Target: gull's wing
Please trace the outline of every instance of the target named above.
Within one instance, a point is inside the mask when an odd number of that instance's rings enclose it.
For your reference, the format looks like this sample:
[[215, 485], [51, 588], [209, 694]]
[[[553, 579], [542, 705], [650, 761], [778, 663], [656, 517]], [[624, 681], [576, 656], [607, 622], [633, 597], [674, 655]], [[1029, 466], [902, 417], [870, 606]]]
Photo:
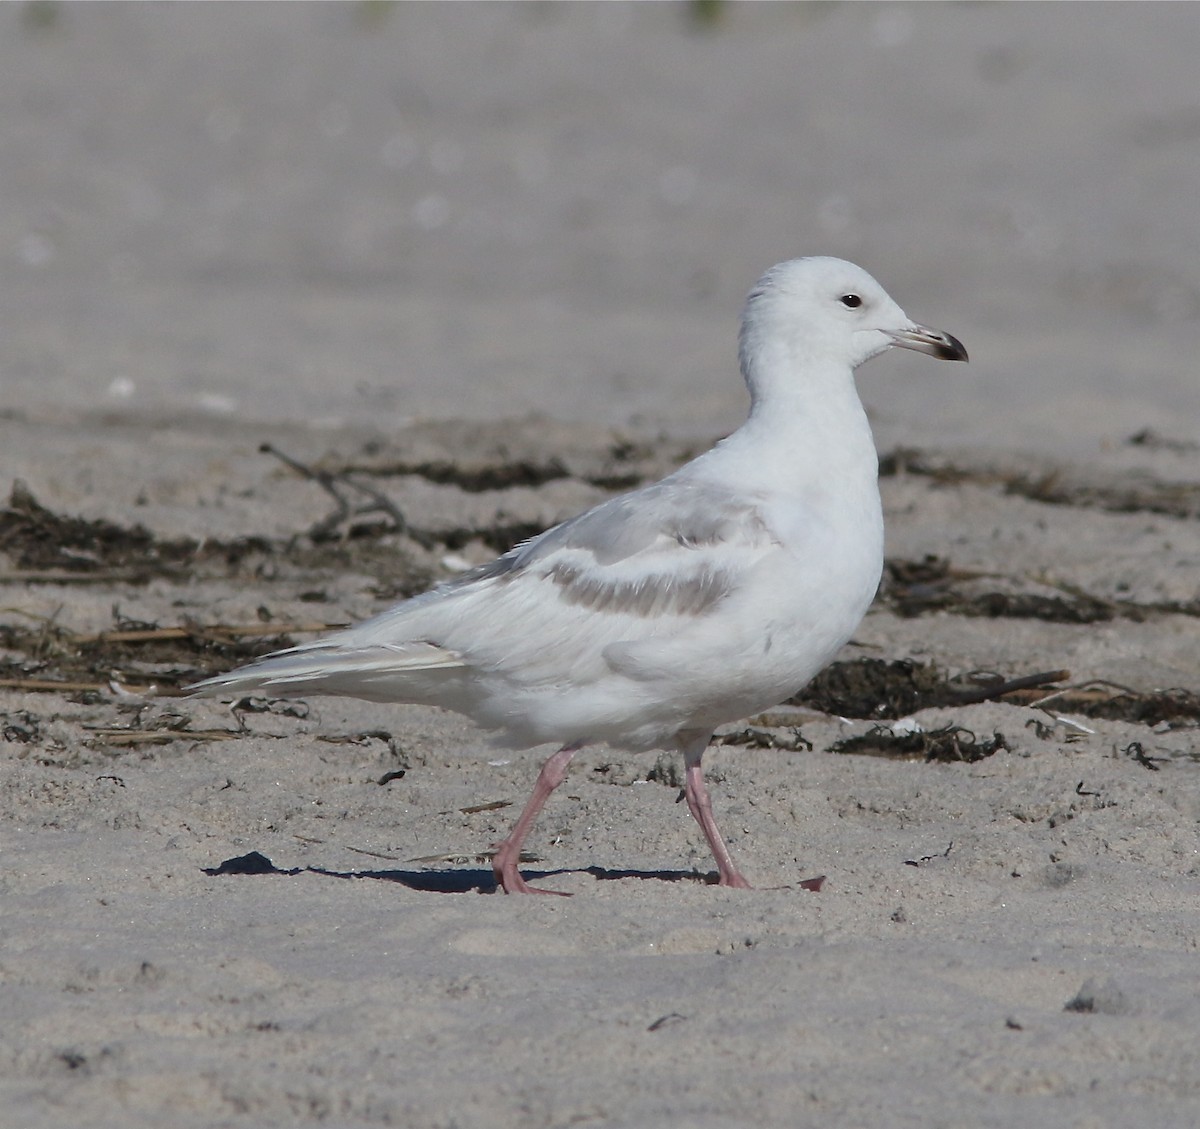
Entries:
[[491, 582], [497, 589], [516, 582], [550, 584], [554, 591], [542, 595], [595, 612], [646, 617], [704, 615], [732, 589], [738, 573], [751, 564], [759, 552], [776, 543], [756, 506], [708, 483], [668, 479], [640, 491], [614, 498], [520, 545], [498, 559], [438, 590], [447, 594]]
[[523, 543], [488, 564], [334, 635], [272, 655], [252, 665], [197, 685], [201, 692], [239, 691], [259, 687], [284, 692], [338, 693], [389, 700], [432, 701], [464, 708], [450, 699], [450, 685], [475, 674], [498, 674], [517, 685], [551, 685], [567, 677], [584, 683], [608, 670], [602, 651], [610, 644], [665, 637], [713, 613], [764, 555], [779, 547], [755, 501], [713, 484], [674, 476], [639, 491], [614, 498]]

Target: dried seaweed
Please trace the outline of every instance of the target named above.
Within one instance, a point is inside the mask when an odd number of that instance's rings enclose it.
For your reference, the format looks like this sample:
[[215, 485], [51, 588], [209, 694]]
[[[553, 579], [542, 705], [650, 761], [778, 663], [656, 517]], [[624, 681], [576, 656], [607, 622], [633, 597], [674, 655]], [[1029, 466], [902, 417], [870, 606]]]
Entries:
[[[609, 436], [603, 441], [596, 434], [562, 433], [561, 428], [548, 438], [546, 421], [530, 420], [513, 436], [511, 420], [502, 436], [489, 426], [452, 420], [423, 428], [423, 439], [436, 432], [442, 445], [458, 452], [453, 460], [435, 453], [419, 458], [401, 450], [407, 445], [402, 439], [399, 451], [383, 441], [370, 441], [356, 454], [346, 457], [330, 454], [322, 458], [320, 470], [339, 475], [351, 474], [381, 478], [414, 476], [439, 485], [449, 485], [469, 493], [524, 487], [536, 488], [548, 483], [569, 479], [610, 491], [628, 490], [661, 477], [664, 472], [688, 461], [710, 444], [676, 440], [660, 435], [651, 441]], [[546, 455], [546, 443], [559, 448], [561, 453]]]
[[1200, 695], [1183, 688], [1172, 688], [1141, 691], [1107, 682], [1097, 681], [1066, 688], [1051, 695], [1039, 695], [1032, 701], [1025, 703], [1058, 713], [1075, 713], [1094, 718], [1130, 722], [1153, 727], [1165, 724], [1172, 728], [1190, 726], [1200, 722]]
[[1125, 441], [1127, 445], [1140, 447], [1151, 450], [1164, 450], [1179, 454], [1189, 454], [1200, 450], [1200, 445], [1194, 441], [1175, 439], [1165, 436], [1150, 428], [1144, 428], [1129, 436]]
[[37, 715], [27, 710], [10, 711], [0, 711], [0, 740], [7, 742], [26, 744], [38, 741], [41, 734], [40, 726], [41, 720]]
[[730, 732], [717, 735], [714, 739], [714, 744], [739, 746], [760, 749], [780, 749], [788, 751], [812, 751], [814, 744], [803, 737], [800, 728], [793, 726], [770, 728], [752, 725]]
[[464, 467], [456, 462], [441, 459], [408, 462], [399, 459], [367, 466], [347, 466], [341, 473], [352, 470], [377, 477], [415, 476], [440, 485], [452, 485], [468, 493], [476, 493], [520, 487], [538, 487], [547, 483], [573, 477], [566, 466], [557, 457], [551, 457], [543, 462], [522, 459], [513, 461], [498, 460], [475, 467]]
[[[21, 482], [14, 483], [8, 507], [0, 511], [0, 548], [17, 567], [0, 573], [0, 580], [54, 583], [142, 583], [158, 576], [194, 580], [198, 566], [217, 563], [226, 575], [249, 568], [260, 572], [267, 561], [281, 561], [290, 572], [321, 573], [354, 569], [378, 578], [380, 598], [404, 598], [423, 591], [437, 578], [404, 549], [404, 537], [428, 549], [458, 550], [478, 542], [499, 553], [544, 531], [544, 523], [497, 518], [490, 523], [431, 531], [411, 526], [398, 504], [377, 488], [355, 478], [350, 467], [335, 472], [301, 462], [267, 443], [261, 448], [322, 487], [335, 502], [334, 509], [292, 538], [274, 541], [259, 536], [226, 540], [160, 539], [140, 525], [125, 528], [110, 522], [58, 515], [40, 504]], [[1145, 604], [1103, 598], [1045, 578], [1030, 580], [959, 568], [944, 558], [928, 556], [919, 561], [888, 559], [879, 598], [894, 613], [908, 618], [936, 612], [986, 618], [1028, 618], [1078, 624], [1108, 621], [1118, 617], [1142, 620], [1155, 613], [1200, 615], [1200, 601]], [[548, 482], [567, 473], [559, 462], [538, 467], [520, 460], [461, 471], [479, 488], [526, 481]], [[451, 465], [384, 464], [400, 473], [422, 471], [435, 480], [456, 480]], [[382, 476], [379, 467], [363, 467], [354, 472], [364, 476]], [[940, 476], [953, 478], [958, 472], [938, 464]], [[904, 463], [909, 471], [924, 464]]]
[[[887, 559], [879, 599], [893, 612], [907, 619], [938, 611], [970, 617], [1001, 618], [1031, 618], [1051, 622], [1086, 624], [1122, 618], [1142, 622], [1156, 615], [1200, 616], [1200, 600], [1139, 602], [1097, 596], [1068, 583], [1040, 577], [1034, 579], [1003, 577], [998, 574], [957, 568], [944, 558], [929, 554], [920, 560]], [[981, 587], [990, 580], [996, 587]]]
[[[412, 529], [397, 505], [372, 486], [346, 477], [350, 472], [312, 468], [272, 448], [263, 448], [318, 483], [336, 500], [336, 510], [303, 534], [279, 542], [255, 537], [226, 542], [159, 538], [144, 528], [57, 514], [40, 504], [21, 482], [14, 483], [7, 506], [0, 510], [0, 550], [16, 568], [0, 577], [55, 580], [140, 581], [159, 576], [194, 579], [199, 565], [213, 561], [229, 572], [275, 558], [271, 568], [331, 573], [353, 568], [380, 577], [380, 595], [395, 599], [423, 590], [435, 578], [395, 541], [398, 536], [452, 549], [480, 539], [498, 551], [541, 531], [541, 525], [496, 522], [484, 527], [432, 532]], [[12, 653], [0, 661], [0, 684], [31, 690], [109, 693], [115, 678], [129, 690], [154, 682], [160, 692], [214, 670], [224, 669], [292, 643], [291, 634], [333, 628], [336, 624], [177, 625], [168, 627], [119, 620], [114, 630], [82, 637], [50, 621], [29, 627], [0, 623], [0, 646]], [[1045, 685], [1067, 677], [1061, 670], [1007, 680], [998, 675], [949, 677], [931, 664], [866, 659], [830, 666], [792, 702], [841, 716], [875, 719], [901, 717], [922, 709], [994, 698], [1089, 716], [1153, 724], [1184, 725], [1200, 722], [1200, 697], [1186, 690], [1137, 691], [1090, 684], [1045, 694]], [[1200, 615], [1200, 603], [1149, 606], [1105, 599], [1043, 580], [1023, 582], [956, 567], [944, 558], [930, 556], [918, 561], [889, 559], [881, 598], [898, 615], [918, 615], [940, 610], [962, 615], [1032, 617], [1056, 622], [1085, 623], [1164, 612]], [[499, 457], [468, 470], [425, 460], [391, 464], [390, 473], [419, 473], [466, 489], [538, 484], [566, 476], [587, 477], [568, 460]], [[927, 473], [945, 481], [981, 480], [982, 471], [927, 459], [918, 452], [895, 452], [883, 473]], [[592, 468], [637, 482], [654, 453], [616, 445]], [[1045, 495], [1058, 488], [1043, 474], [1036, 490]], [[991, 480], [1008, 490], [1013, 479], [992, 473]], [[376, 477], [386, 472], [377, 465], [355, 473]], [[751, 729], [744, 739], [766, 741]]]
[[[115, 680], [132, 692], [152, 681], [159, 693], [212, 672], [221, 670], [293, 644], [293, 635], [324, 631], [343, 625], [326, 623], [232, 625], [187, 623], [175, 626], [140, 625], [132, 629], [127, 621], [119, 621], [116, 630], [94, 634], [77, 634], [49, 622], [30, 628], [0, 623], [0, 646], [24, 656], [21, 660], [0, 660], [0, 685], [32, 691], [108, 691]], [[141, 673], [151, 666], [155, 667], [152, 677]]]
[[1068, 679], [1069, 671], [1059, 670], [1006, 679], [994, 673], [974, 672], [948, 679], [934, 664], [922, 664], [909, 660], [886, 660], [867, 658], [849, 662], [833, 663], [789, 702], [841, 717], [879, 719], [903, 717], [926, 708], [959, 706], [983, 700], [1001, 700], [1058, 714], [1066, 713], [1152, 726], [1165, 724], [1175, 728], [1200, 723], [1200, 695], [1184, 688], [1172, 688], [1141, 691], [1109, 682], [1091, 681], [1046, 692], [1047, 685]]
[[918, 710], [943, 703], [948, 695], [948, 685], [944, 676], [936, 666], [908, 660], [888, 661], [871, 657], [851, 662], [835, 662], [820, 673], [798, 694], [789, 700], [789, 704], [808, 707], [832, 715], [854, 718], [893, 718], [906, 716]]
[[[1119, 615], [1141, 619], [1149, 609], [1140, 605], [1120, 604], [1062, 586], [1051, 594], [1030, 591], [978, 590], [979, 581], [989, 579], [991, 574], [956, 568], [946, 559], [930, 555], [919, 561], [892, 559], [886, 561], [880, 599], [896, 614], [908, 619], [940, 610], [963, 616], [993, 618], [1033, 618], [1051, 622], [1086, 623], [1109, 621]], [[964, 587], [974, 584], [975, 590]]]
[[1004, 493], [1047, 504], [1090, 508], [1119, 513], [1148, 512], [1183, 518], [1200, 517], [1200, 484], [1188, 482], [1166, 482], [1145, 473], [1128, 471], [1106, 475], [1093, 474], [1086, 476], [1069, 468], [1046, 464], [1032, 473], [1003, 466], [963, 465], [949, 458], [911, 448], [900, 447], [880, 458], [880, 476], [887, 477], [902, 474], [927, 477], [942, 485], [972, 484], [999, 487]]
[[111, 522], [59, 515], [40, 504], [22, 481], [14, 481], [6, 508], [0, 509], [0, 548], [20, 570], [76, 575], [124, 570], [124, 578], [140, 582], [158, 576], [185, 576], [185, 567], [204, 561], [220, 560], [233, 566], [249, 553], [268, 550], [269, 544], [262, 538], [248, 537], [225, 543], [196, 541], [188, 538], [162, 540], [140, 525], [124, 527]]
[[835, 743], [829, 751], [837, 753], [880, 756], [947, 763], [974, 763], [1011, 747], [1000, 733], [993, 733], [990, 738], [978, 739], [973, 732], [960, 726], [952, 725], [930, 731], [917, 730], [898, 733], [886, 726], [875, 726], [868, 733], [847, 738]]

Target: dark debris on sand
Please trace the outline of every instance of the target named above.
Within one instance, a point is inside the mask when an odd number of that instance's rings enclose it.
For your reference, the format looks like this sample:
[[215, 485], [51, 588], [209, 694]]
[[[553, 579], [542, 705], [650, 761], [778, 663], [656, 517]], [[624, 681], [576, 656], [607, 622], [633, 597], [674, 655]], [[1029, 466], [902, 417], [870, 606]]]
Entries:
[[[413, 529], [381, 486], [391, 476], [415, 475], [470, 491], [536, 486], [566, 477], [613, 489], [634, 488], [695, 451], [611, 440], [592, 449], [564, 446], [562, 455], [538, 453], [544, 438], [536, 427], [512, 445], [475, 445], [476, 455], [453, 462], [422, 451], [405, 458], [395, 450], [367, 447], [354, 456], [304, 464], [269, 446], [263, 449], [324, 488], [335, 508], [307, 530], [279, 540], [249, 536], [228, 541], [160, 538], [145, 528], [54, 513], [17, 480], [0, 512], [0, 578], [27, 583], [142, 583], [155, 578], [191, 582], [204, 573], [253, 577], [257, 584], [310, 578], [318, 588], [325, 578], [352, 569], [377, 578], [380, 599], [404, 599], [437, 580], [427, 555], [479, 542], [500, 553], [542, 527], [513, 521], [498, 510], [491, 524], [437, 531]], [[272, 624], [270, 611], [256, 625], [138, 624], [114, 611], [114, 628], [95, 636], [80, 636], [55, 623], [0, 625], [0, 682], [45, 690], [57, 681], [108, 687], [114, 672], [133, 672], [128, 688], [137, 689], [137, 671], [151, 669], [160, 692], [293, 643], [291, 631], [320, 631], [336, 624]], [[1102, 683], [1054, 690], [1068, 675], [1061, 670], [1009, 679], [997, 674], [965, 673], [952, 678], [933, 664], [867, 658], [830, 665], [792, 701], [837, 716], [877, 720], [903, 717], [920, 710], [992, 699], [1144, 725], [1200, 723], [1200, 697], [1182, 688], [1143, 692]], [[888, 560], [880, 600], [892, 613], [907, 617], [936, 613], [968, 616], [1029, 618], [1076, 624], [1165, 613], [1200, 614], [1200, 603], [1153, 606], [1109, 600], [1068, 587], [957, 568], [944, 557], [928, 556], [920, 560]], [[1096, 485], [1067, 490], [1066, 478], [1042, 475], [1034, 486], [987, 466], [965, 466], [920, 452], [899, 450], [882, 460], [881, 474], [921, 474], [943, 482], [985, 482], [1047, 501], [1071, 493], [1071, 503], [1121, 509], [1143, 504], [1153, 512], [1200, 513], [1200, 488], [1126, 481], [1123, 495]]]
[[948, 763], [974, 763], [1011, 747], [1000, 733], [994, 733], [989, 737], [979, 738], [972, 731], [956, 725], [950, 725], [935, 730], [896, 732], [886, 726], [875, 726], [865, 734], [849, 737], [835, 743], [830, 751], [835, 753], [883, 756], [892, 758]]

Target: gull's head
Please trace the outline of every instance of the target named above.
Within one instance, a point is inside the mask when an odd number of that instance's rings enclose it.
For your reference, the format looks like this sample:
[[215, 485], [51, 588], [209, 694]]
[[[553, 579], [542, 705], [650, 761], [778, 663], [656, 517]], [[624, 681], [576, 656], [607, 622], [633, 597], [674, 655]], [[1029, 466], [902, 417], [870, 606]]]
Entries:
[[740, 347], [743, 371], [748, 377], [761, 361], [811, 365], [824, 363], [852, 369], [893, 346], [917, 350], [941, 359], [967, 361], [967, 351], [954, 336], [913, 322], [879, 284], [864, 269], [838, 258], [811, 257], [791, 260], [772, 267], [749, 294], [743, 318]]

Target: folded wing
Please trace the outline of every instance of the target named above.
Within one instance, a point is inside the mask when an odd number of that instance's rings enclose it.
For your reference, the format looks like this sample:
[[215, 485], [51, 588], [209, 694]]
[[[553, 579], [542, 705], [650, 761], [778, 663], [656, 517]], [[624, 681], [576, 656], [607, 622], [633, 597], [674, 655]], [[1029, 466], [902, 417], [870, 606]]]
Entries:
[[716, 613], [762, 556], [779, 548], [756, 507], [710, 484], [670, 478], [636, 493], [615, 498], [520, 545], [491, 563], [334, 635], [279, 653], [191, 688], [206, 694], [260, 689], [279, 694], [321, 693], [446, 705], [481, 720], [476, 703], [496, 696], [480, 692], [480, 681], [489, 679], [514, 691], [577, 691], [613, 673], [603, 653], [610, 644], [667, 637]]

